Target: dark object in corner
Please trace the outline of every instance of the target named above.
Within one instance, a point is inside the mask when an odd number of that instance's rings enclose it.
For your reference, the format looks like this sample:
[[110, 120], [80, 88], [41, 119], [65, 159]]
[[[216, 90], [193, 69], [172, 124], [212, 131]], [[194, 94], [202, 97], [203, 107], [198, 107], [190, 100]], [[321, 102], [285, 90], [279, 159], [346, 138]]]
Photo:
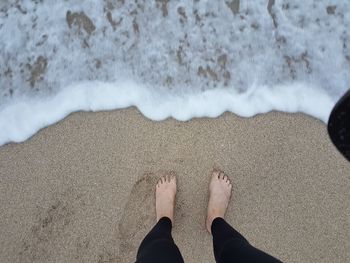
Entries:
[[334, 144], [341, 153], [350, 161], [350, 89], [337, 103], [333, 109], [330, 116], [328, 123], [328, 132], [331, 139]]

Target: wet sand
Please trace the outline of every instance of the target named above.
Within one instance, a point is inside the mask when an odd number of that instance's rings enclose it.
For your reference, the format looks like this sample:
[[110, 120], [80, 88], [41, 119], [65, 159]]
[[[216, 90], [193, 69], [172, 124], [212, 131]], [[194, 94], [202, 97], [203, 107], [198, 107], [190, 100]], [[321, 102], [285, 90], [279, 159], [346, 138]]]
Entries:
[[117, 111], [93, 113], [75, 113], [59, 123], [43, 130], [26, 142], [19, 144], [11, 144], [0, 147], [0, 262], [133, 262], [141, 239], [155, 222], [154, 203], [154, 182], [165, 171], [175, 171], [178, 177], [178, 191], [173, 236], [182, 252], [186, 263], [214, 262], [210, 235], [205, 231], [205, 219], [208, 184], [211, 170], [215, 167], [223, 169], [233, 180], [234, 191], [226, 219], [254, 245], [286, 262], [346, 262], [350, 256], [350, 165], [335, 149], [328, 138], [325, 124], [312, 118], [299, 114], [272, 113], [245, 120], [228, 113], [217, 119], [197, 119], [187, 122], [173, 121], [154, 122], [145, 119], [135, 108]]

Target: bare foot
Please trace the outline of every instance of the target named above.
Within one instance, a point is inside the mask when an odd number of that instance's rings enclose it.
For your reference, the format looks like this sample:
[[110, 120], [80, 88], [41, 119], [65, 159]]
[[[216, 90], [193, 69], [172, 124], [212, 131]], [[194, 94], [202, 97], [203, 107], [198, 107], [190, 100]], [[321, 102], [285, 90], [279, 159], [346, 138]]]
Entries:
[[211, 226], [214, 219], [218, 217], [224, 218], [228, 205], [231, 195], [232, 189], [232, 185], [229, 179], [225, 173], [219, 170], [213, 170], [211, 181], [209, 187], [209, 193], [210, 195], [208, 205], [206, 225], [208, 231], [211, 233]]
[[174, 223], [174, 211], [175, 197], [177, 189], [176, 179], [175, 175], [168, 174], [161, 177], [158, 181], [156, 187], [156, 208], [157, 222], [163, 217], [167, 217], [171, 219], [173, 225]]

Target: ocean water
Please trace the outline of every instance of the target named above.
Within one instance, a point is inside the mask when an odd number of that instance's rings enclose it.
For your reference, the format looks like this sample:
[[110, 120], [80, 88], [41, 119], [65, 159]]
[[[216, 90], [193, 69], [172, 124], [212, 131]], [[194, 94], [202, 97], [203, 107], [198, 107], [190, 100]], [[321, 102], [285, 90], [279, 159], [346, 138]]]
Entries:
[[275, 110], [287, 112], [303, 112], [327, 122], [331, 109], [343, 93], [350, 88], [350, 0], [344, 0], [141, 0], [74, 0], [0, 0], [0, 144], [24, 141], [42, 128], [58, 121], [74, 111], [90, 111], [109, 110], [135, 106], [147, 117], [154, 120], [161, 120], [171, 117], [181, 120], [188, 120], [195, 117], [216, 117], [227, 111], [246, 117]]

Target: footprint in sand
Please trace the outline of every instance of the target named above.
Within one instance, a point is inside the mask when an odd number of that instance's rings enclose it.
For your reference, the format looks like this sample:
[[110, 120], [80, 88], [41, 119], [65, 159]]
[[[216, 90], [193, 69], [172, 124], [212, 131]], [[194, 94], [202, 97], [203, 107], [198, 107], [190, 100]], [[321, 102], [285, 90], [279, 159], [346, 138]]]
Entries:
[[38, 207], [36, 218], [34, 223], [22, 241], [22, 245], [19, 249], [18, 256], [18, 262], [47, 262], [51, 260], [55, 253], [57, 242], [64, 237], [72, 223], [76, 209], [85, 205], [82, 198], [82, 195], [76, 193], [75, 189], [69, 189], [61, 193], [57, 193], [49, 202], [47, 207]]

